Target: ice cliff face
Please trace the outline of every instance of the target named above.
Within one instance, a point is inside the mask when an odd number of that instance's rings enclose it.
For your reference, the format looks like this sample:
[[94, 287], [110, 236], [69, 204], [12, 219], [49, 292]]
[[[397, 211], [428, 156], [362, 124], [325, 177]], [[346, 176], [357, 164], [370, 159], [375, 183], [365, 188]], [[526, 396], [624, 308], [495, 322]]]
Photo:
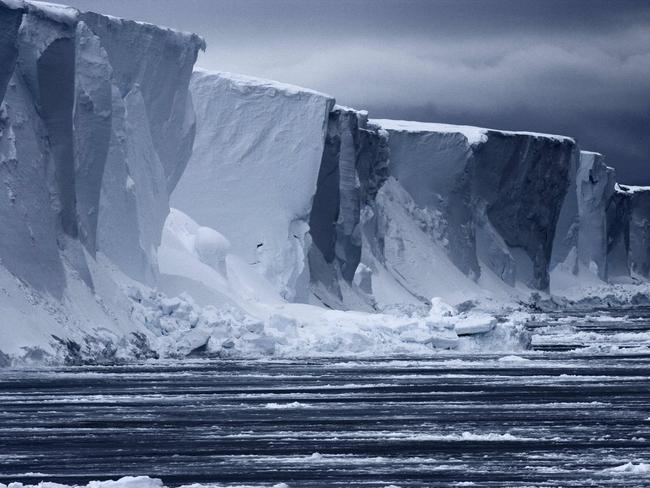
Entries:
[[648, 277], [647, 258], [647, 228], [646, 223], [648, 212], [647, 200], [648, 188], [615, 184], [615, 170], [607, 165], [602, 154], [581, 150], [580, 158], [571, 170], [569, 190], [564, 200], [560, 222], [557, 230], [552, 266], [552, 292], [561, 293], [564, 288], [583, 286], [587, 283], [605, 282], [616, 283], [629, 281], [631, 276], [644, 278]]
[[329, 115], [326, 138], [319, 172], [317, 188], [309, 221], [313, 245], [309, 251], [312, 291], [320, 300], [331, 305], [341, 305], [347, 288], [353, 283], [362, 256], [362, 238], [361, 217], [362, 209], [372, 201], [387, 176], [387, 166], [389, 158], [385, 135], [381, 133], [378, 127], [368, 123], [367, 113], [337, 105]]
[[614, 193], [615, 179], [614, 170], [605, 164], [603, 156], [598, 153], [582, 151], [580, 155], [580, 164], [577, 174], [576, 183], [579, 225], [577, 253], [580, 265], [588, 269], [602, 280], [607, 280], [608, 275], [607, 262], [608, 247], [607, 218], [607, 208]]
[[506, 132], [467, 127], [380, 120], [374, 121], [388, 131], [391, 154], [390, 172], [413, 199], [417, 207], [437, 215], [438, 239], [455, 265], [468, 276], [478, 279], [484, 266], [510, 286], [520, 282], [537, 289], [547, 289], [549, 284], [548, 270], [553, 246], [553, 238], [563, 199], [569, 187], [568, 178], [570, 163], [576, 152], [575, 142], [568, 138], [535, 134]]
[[614, 173], [599, 153], [581, 152], [574, 140], [565, 137], [428, 123], [368, 119], [368, 113], [337, 105], [329, 96], [303, 88], [228, 73], [191, 71], [203, 42], [198, 36], [40, 2], [0, 0], [0, 311], [0, 352], [45, 358], [43, 349], [63, 350], [73, 362], [93, 358], [181, 356], [201, 351], [226, 357], [241, 354], [324, 354], [426, 352], [432, 347], [454, 347], [462, 333], [491, 331], [496, 325], [494, 318], [465, 316], [477, 302], [512, 303], [535, 291], [610, 281], [636, 283], [650, 278], [650, 189], [615, 184]]
[[327, 118], [334, 102], [332, 98], [313, 91], [263, 80], [225, 73], [212, 73], [199, 71], [192, 76], [191, 93], [197, 116], [197, 131], [192, 157], [172, 196], [172, 205], [186, 213], [201, 225], [215, 228], [229, 239], [234, 251], [275, 284], [281, 294], [289, 300], [305, 301], [308, 297], [309, 270], [306, 265], [306, 255], [310, 247], [309, 218], [315, 193], [327, 127]]
[[630, 271], [644, 278], [650, 278], [650, 187], [643, 187], [624, 185], [618, 185], [619, 198], [622, 198], [625, 202], [627, 212], [628, 240], [629, 245], [628, 254], [628, 262]]
[[[11, 13], [2, 16], [3, 22], [21, 23], [11, 46], [11, 25], [2, 31], [9, 45], [3, 52], [8, 61], [17, 58], [4, 104], [8, 127], [5, 132], [7, 144], [15, 147], [22, 172], [27, 170], [27, 161], [44, 160], [33, 169], [39, 173], [31, 178], [30, 185], [47, 187], [34, 199], [44, 199], [43, 205], [34, 205], [34, 219], [46, 220], [67, 238], [81, 241], [92, 257], [99, 249], [134, 278], [153, 284], [156, 272], [155, 253], [168, 209], [168, 187], [173, 185], [186, 164], [193, 135], [193, 124], [187, 90], [191, 70], [202, 42], [197, 36], [181, 34], [151, 26], [35, 2], [24, 4], [22, 10], [3, 9]], [[26, 190], [19, 190], [22, 179], [5, 183], [23, 201], [34, 201]], [[50, 228], [48, 238], [34, 238], [41, 243], [50, 242], [51, 251], [34, 253], [40, 256], [56, 254], [55, 232]], [[33, 230], [45, 228], [42, 223], [31, 225], [29, 216], [18, 225], [27, 225]], [[80, 264], [84, 257], [79, 254], [73, 259]], [[7, 245], [3, 249], [24, 247]]]
[[[173, 188], [189, 157], [194, 128], [193, 111], [188, 96], [188, 81], [198, 52], [204, 45], [200, 37], [51, 4], [0, 0], [0, 177], [3, 187], [0, 197], [0, 221], [4, 227], [0, 237], [0, 257], [3, 267], [21, 283], [18, 289], [8, 285], [4, 295], [11, 307], [22, 301], [6, 296], [12, 293], [43, 293], [41, 300], [53, 298], [65, 306], [59, 313], [71, 315], [66, 319], [49, 317], [59, 324], [73, 324], [76, 312], [83, 321], [92, 315], [98, 326], [115, 321], [100, 302], [105, 279], [97, 274], [96, 255], [101, 252], [124, 274], [144, 283], [154, 284], [158, 270], [155, 254], [168, 210], [169, 188]], [[97, 297], [90, 310], [73, 312], [64, 303], [82, 299], [70, 296], [72, 288], [86, 289], [74, 292]]]

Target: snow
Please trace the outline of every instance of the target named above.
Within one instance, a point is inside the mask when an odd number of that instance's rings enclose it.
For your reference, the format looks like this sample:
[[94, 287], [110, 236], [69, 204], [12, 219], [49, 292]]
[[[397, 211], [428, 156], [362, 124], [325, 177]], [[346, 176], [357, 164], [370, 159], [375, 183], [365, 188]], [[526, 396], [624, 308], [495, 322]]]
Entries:
[[386, 130], [397, 132], [419, 133], [423, 132], [446, 133], [458, 133], [464, 136], [468, 145], [483, 143], [487, 141], [487, 129], [469, 126], [424, 122], [398, 120], [384, 119], [371, 119], [370, 121]]
[[6, 6], [7, 8], [14, 9], [21, 9], [25, 7], [25, 4], [23, 0], [3, 0], [0, 2], [0, 6]]
[[58, 22], [69, 25], [73, 25], [77, 20], [79, 13], [79, 11], [71, 7], [64, 5], [47, 2], [30, 0], [23, 3], [25, 5], [30, 13]]
[[400, 131], [417, 133], [422, 132], [453, 133], [461, 133], [466, 139], [468, 145], [474, 145], [486, 142], [488, 138], [488, 132], [497, 132], [506, 135], [521, 135], [539, 138], [553, 139], [560, 142], [565, 141], [575, 142], [572, 138], [565, 136], [541, 133], [522, 131], [508, 131], [470, 126], [439, 123], [384, 119], [370, 119], [370, 122], [377, 124], [387, 130], [394, 131]]
[[625, 193], [630, 194], [642, 192], [646, 192], [650, 191], [650, 186], [638, 186], [616, 183], [616, 190]]
[[[461, 313], [439, 297], [433, 298], [427, 312], [411, 318], [396, 308], [396, 313], [373, 313], [324, 309], [318, 306], [286, 302], [254, 265], [250, 265], [235, 254], [233, 247], [225, 257], [226, 271], [206, 265], [201, 260], [194, 243], [200, 226], [189, 217], [178, 210], [172, 210], [165, 226], [160, 252], [161, 290], [169, 290], [169, 283], [179, 279], [192, 280], [194, 295], [209, 297], [201, 305], [186, 298], [182, 299], [172, 314], [166, 313], [164, 297], [150, 294], [136, 300], [142, 308], [140, 323], [146, 324], [159, 339], [153, 339], [152, 344], [166, 344], [156, 348], [164, 354], [181, 354], [205, 344], [207, 353], [219, 355], [241, 355], [272, 354], [282, 357], [371, 355], [402, 353], [429, 353], [435, 348], [443, 349], [456, 347], [459, 341], [457, 329], [466, 334], [489, 332], [496, 322], [492, 315], [479, 311]], [[237, 323], [256, 324], [254, 335], [243, 326]], [[224, 329], [216, 323], [228, 322], [228, 327]], [[233, 343], [224, 351], [222, 345], [227, 342]], [[182, 346], [182, 352], [173, 352], [173, 348]], [[210, 318], [220, 313], [218, 321]]]

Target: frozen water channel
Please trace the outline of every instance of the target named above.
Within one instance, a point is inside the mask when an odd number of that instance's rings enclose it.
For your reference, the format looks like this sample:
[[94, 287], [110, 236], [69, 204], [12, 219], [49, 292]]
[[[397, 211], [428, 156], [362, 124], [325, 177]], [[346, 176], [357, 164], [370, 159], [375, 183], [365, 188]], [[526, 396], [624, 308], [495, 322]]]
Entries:
[[[290, 487], [343, 486], [648, 486], [650, 482], [650, 352], [634, 343], [650, 331], [650, 311], [620, 312], [593, 322], [552, 315], [550, 323], [531, 323], [532, 350], [516, 356], [457, 356], [449, 353], [421, 359], [381, 358], [361, 361], [344, 359], [304, 361], [196, 361], [105, 367], [70, 367], [0, 371], [0, 483], [54, 481], [71, 485], [135, 474], [161, 478], [167, 487], [196, 483], [224, 486], [268, 486], [284, 482]], [[613, 351], [610, 343], [618, 342], [623, 346]]]

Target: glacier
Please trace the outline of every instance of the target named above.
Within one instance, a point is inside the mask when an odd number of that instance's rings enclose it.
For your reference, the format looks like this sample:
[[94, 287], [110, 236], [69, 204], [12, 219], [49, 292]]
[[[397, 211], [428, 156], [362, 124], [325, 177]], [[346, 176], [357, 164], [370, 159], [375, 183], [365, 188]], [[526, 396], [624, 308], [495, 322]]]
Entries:
[[35, 1], [0, 0], [0, 176], [4, 188], [0, 193], [0, 357], [15, 361], [65, 361], [72, 363], [202, 355], [226, 357], [428, 354], [447, 348], [521, 348], [521, 326], [533, 306], [549, 302], [565, 304], [612, 295], [623, 304], [650, 292], [650, 188], [622, 185], [602, 154], [586, 151], [571, 137], [444, 124], [369, 118], [368, 112], [337, 104], [334, 97], [305, 88], [233, 73], [205, 71], [195, 67], [198, 53], [207, 47], [199, 35]]

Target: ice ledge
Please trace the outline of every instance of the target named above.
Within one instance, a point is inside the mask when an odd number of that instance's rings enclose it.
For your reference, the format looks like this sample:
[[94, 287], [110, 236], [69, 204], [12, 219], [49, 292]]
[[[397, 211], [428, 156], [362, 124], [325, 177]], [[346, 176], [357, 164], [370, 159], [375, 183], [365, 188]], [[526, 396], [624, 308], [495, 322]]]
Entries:
[[615, 187], [616, 192], [627, 194], [632, 194], [644, 192], [650, 192], [650, 186], [638, 186], [621, 184], [617, 183]]
[[0, 0], [0, 6], [3, 6], [9, 9], [15, 10], [24, 9], [25, 5], [23, 1], [21, 0]]
[[522, 131], [508, 131], [470, 126], [425, 122], [384, 119], [371, 119], [370, 122], [390, 131], [420, 133], [424, 132], [447, 133], [458, 133], [463, 135], [467, 140], [469, 145], [473, 145], [486, 142], [490, 133], [496, 133], [508, 136], [526, 136], [550, 139], [562, 142], [568, 141], [575, 142], [573, 138], [565, 136]]
[[236, 73], [219, 71], [208, 70], [200, 68], [195, 68], [194, 72], [194, 76], [207, 77], [216, 77], [230, 81], [234, 85], [244, 88], [258, 90], [270, 89], [279, 91], [289, 96], [296, 96], [303, 95], [333, 99], [335, 98], [330, 95], [310, 89], [298, 86], [267, 79], [259, 78]]

